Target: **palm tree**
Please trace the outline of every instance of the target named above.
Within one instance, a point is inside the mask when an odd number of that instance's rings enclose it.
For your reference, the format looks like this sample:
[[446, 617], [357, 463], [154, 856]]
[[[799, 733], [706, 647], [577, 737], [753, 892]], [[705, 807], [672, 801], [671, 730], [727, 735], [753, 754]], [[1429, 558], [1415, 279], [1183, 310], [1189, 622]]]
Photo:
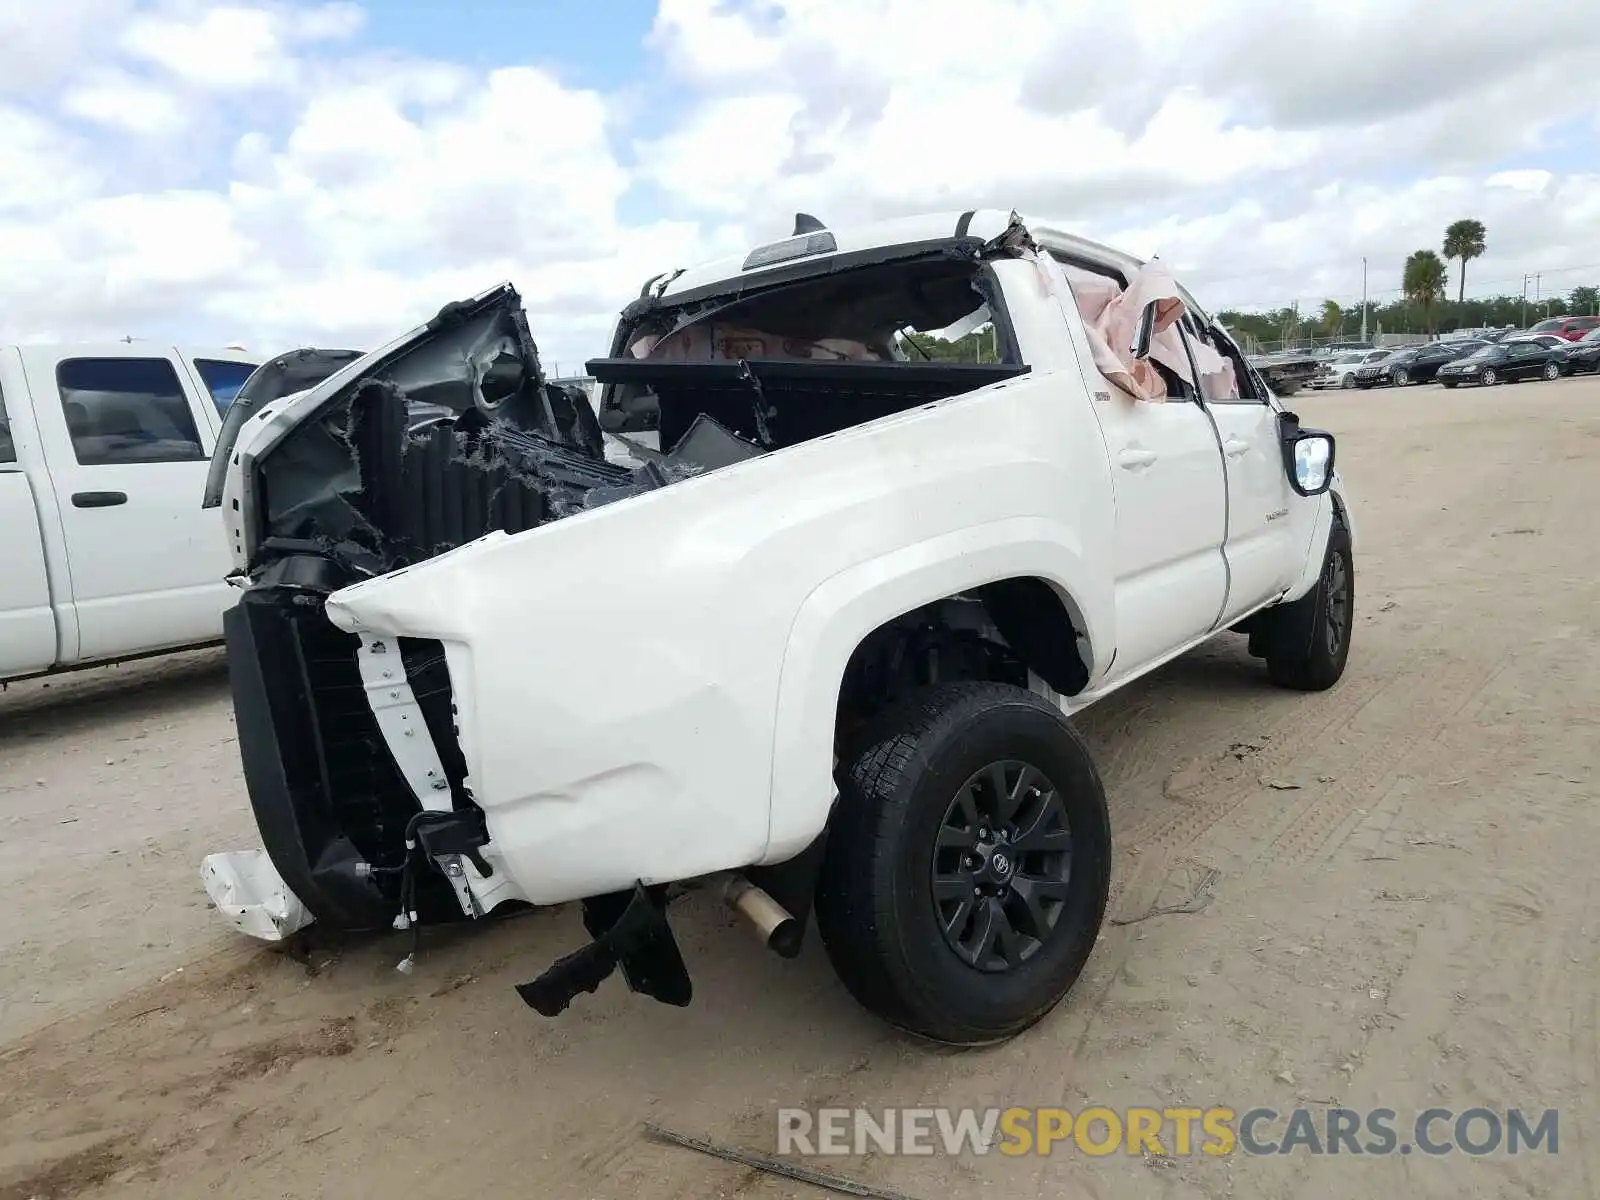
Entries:
[[1467, 262], [1484, 254], [1486, 247], [1486, 231], [1483, 223], [1475, 219], [1462, 219], [1452, 222], [1446, 229], [1442, 248], [1445, 259], [1459, 259], [1461, 263], [1461, 272], [1458, 283], [1458, 304], [1464, 302], [1464, 285]]
[[1444, 297], [1447, 280], [1447, 268], [1442, 258], [1430, 249], [1423, 249], [1412, 253], [1405, 262], [1403, 277], [1403, 291], [1408, 300], [1422, 307], [1429, 335], [1433, 333], [1433, 304]]
[[1336, 300], [1328, 299], [1323, 302], [1322, 311], [1322, 325], [1325, 332], [1330, 338], [1342, 332], [1343, 312], [1342, 308]]

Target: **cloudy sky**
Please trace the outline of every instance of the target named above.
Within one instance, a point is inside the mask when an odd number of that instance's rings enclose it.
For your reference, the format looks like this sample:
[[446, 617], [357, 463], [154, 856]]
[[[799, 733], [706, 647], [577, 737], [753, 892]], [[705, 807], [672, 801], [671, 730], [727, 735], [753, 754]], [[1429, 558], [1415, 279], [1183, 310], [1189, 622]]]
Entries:
[[565, 369], [602, 350], [616, 311], [649, 275], [787, 233], [796, 208], [835, 224], [909, 212], [995, 205], [1039, 215], [1178, 267], [1213, 308], [1359, 298], [1364, 255], [1375, 299], [1396, 294], [1404, 254], [1437, 243], [1448, 220], [1475, 215], [1488, 225], [1489, 254], [1468, 269], [1468, 292], [1520, 292], [1522, 273], [1542, 272], [1545, 291], [1600, 282], [1600, 19], [1595, 0], [1337, 0], [1192, 0], [1133, 7], [1101, 0], [395, 0], [326, 4], [278, 0], [15, 0], [0, 7], [0, 341], [124, 336], [246, 344], [266, 352], [308, 342], [365, 347], [428, 316], [442, 303], [509, 277], [523, 292], [544, 353]]

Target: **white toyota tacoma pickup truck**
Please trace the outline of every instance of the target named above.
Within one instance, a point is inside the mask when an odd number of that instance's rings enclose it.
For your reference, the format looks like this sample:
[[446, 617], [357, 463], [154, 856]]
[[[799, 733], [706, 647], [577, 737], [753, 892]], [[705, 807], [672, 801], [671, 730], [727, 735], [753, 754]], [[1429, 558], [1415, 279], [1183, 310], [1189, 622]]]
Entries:
[[[217, 907], [261, 937], [280, 938], [310, 919], [353, 930], [480, 918], [502, 906], [581, 901], [590, 941], [517, 990], [532, 1008], [552, 1016], [620, 967], [630, 988], [674, 1005], [690, 1002], [691, 982], [666, 916], [681, 888], [716, 883], [772, 950], [792, 956], [813, 921], [844, 984], [868, 1008], [907, 1030], [954, 1045], [1002, 1040], [1033, 1024], [1070, 990], [1097, 939], [1108, 895], [1111, 845], [1104, 788], [1067, 716], [1213, 636], [1240, 631], [1278, 685], [1323, 690], [1344, 672], [1353, 625], [1353, 529], [1330, 437], [1283, 410], [1227, 335], [1162, 268], [1002, 211], [975, 211], [835, 231], [802, 214], [793, 236], [734, 260], [656, 277], [622, 314], [608, 356], [589, 362], [602, 402], [546, 383], [517, 294], [508, 284], [446, 308], [432, 321], [303, 391], [257, 409], [219, 447], [222, 504], [243, 594], [225, 620], [242, 758], [265, 851], [208, 858], [202, 872]], [[936, 361], [929, 349], [977, 344], [995, 361]]]

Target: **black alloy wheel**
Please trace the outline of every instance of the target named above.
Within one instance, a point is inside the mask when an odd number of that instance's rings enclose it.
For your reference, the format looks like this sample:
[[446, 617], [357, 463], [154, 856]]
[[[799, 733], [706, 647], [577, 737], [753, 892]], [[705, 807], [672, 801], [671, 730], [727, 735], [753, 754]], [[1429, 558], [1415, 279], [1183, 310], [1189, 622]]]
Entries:
[[1040, 770], [1024, 762], [1012, 760], [989, 764], [966, 780], [946, 809], [933, 851], [931, 896], [947, 944], [963, 961], [981, 971], [1000, 972], [1018, 967], [1039, 951], [1059, 917], [1070, 889], [1072, 836], [1065, 805], [1057, 788]]

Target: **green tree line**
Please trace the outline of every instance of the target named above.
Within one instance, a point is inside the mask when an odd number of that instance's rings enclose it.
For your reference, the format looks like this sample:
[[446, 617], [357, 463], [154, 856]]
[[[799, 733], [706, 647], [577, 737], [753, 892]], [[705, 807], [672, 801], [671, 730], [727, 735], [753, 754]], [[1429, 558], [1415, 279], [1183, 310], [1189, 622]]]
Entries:
[[937, 362], [981, 363], [997, 361], [992, 325], [987, 325], [960, 338], [948, 340], [926, 333], [903, 332], [900, 338], [909, 358], [914, 361], [928, 359]]
[[[1465, 299], [1467, 264], [1486, 253], [1487, 229], [1478, 219], [1463, 218], [1447, 225], [1439, 251], [1424, 247], [1411, 253], [1403, 263], [1401, 295], [1384, 303], [1367, 305], [1366, 325], [1369, 336], [1380, 330], [1387, 333], [1448, 332], [1461, 329], [1530, 325], [1553, 315], [1600, 315], [1600, 287], [1580, 286], [1567, 293], [1530, 297], [1519, 294]], [[1330, 298], [1315, 313], [1303, 314], [1294, 306], [1263, 312], [1222, 311], [1218, 318], [1245, 339], [1266, 344], [1356, 337], [1362, 329], [1362, 309], [1360, 304], [1345, 305]], [[1451, 263], [1456, 263], [1456, 299], [1449, 299]]]
[[[1402, 297], [1385, 302], [1369, 304], [1367, 322], [1369, 337], [1380, 328], [1387, 333], [1419, 333], [1427, 331], [1448, 332], [1460, 329], [1532, 325], [1550, 315], [1587, 315], [1600, 313], [1600, 286], [1580, 286], [1565, 294], [1522, 297], [1518, 294], [1460, 300], [1435, 298], [1429, 303]], [[1269, 343], [1286, 339], [1316, 339], [1355, 338], [1361, 332], [1361, 305], [1326, 301], [1314, 314], [1287, 307], [1260, 312], [1221, 311], [1217, 317], [1235, 333]]]

